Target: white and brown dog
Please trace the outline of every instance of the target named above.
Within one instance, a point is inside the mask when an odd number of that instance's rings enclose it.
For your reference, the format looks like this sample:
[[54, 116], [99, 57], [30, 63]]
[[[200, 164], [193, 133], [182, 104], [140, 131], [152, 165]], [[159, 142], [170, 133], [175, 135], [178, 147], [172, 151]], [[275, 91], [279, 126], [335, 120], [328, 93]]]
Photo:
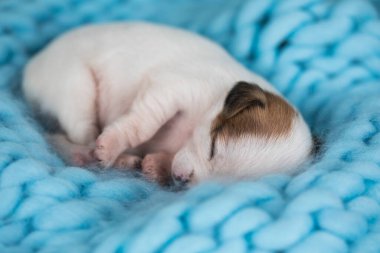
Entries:
[[148, 177], [161, 183], [166, 183], [171, 174], [176, 181], [193, 183], [213, 177], [227, 177], [231, 178], [256, 177], [275, 172], [288, 172], [293, 170], [307, 159], [312, 147], [311, 134], [301, 115], [265, 80], [249, 71], [231, 57], [218, 45], [198, 35], [174, 28], [144, 23], [114, 23], [116, 24], [93, 25], [77, 29], [62, 36], [31, 60], [24, 73], [23, 90], [26, 97], [36, 110], [55, 117], [64, 133], [50, 135], [50, 140], [69, 163], [84, 165], [92, 160], [91, 153], [105, 167], [136, 167], [141, 164], [142, 170]]

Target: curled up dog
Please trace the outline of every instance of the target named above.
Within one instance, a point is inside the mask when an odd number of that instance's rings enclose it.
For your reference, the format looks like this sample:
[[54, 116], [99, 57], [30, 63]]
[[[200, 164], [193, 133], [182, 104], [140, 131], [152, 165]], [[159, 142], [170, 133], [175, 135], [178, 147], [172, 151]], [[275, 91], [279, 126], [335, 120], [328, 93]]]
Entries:
[[166, 185], [172, 177], [176, 183], [193, 184], [203, 180], [218, 177], [238, 178], [255, 177], [277, 172], [290, 172], [308, 159], [312, 148], [312, 140], [310, 131], [300, 113], [265, 80], [242, 66], [218, 45], [200, 36], [179, 29], [145, 23], [116, 23], [82, 27], [61, 36], [30, 61], [25, 70], [22, 90], [35, 111], [54, 117], [58, 122], [62, 132], [49, 134], [48, 138], [67, 163], [82, 166], [99, 160], [101, 167], [140, 168], [147, 178]]

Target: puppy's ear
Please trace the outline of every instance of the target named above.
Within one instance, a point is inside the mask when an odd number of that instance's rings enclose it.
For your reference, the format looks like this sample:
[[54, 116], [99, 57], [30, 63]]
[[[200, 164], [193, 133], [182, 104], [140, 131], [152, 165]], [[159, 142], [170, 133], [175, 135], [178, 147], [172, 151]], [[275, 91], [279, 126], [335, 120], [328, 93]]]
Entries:
[[267, 106], [267, 98], [265, 93], [259, 86], [255, 84], [251, 84], [243, 81], [240, 81], [232, 88], [225, 99], [224, 106], [222, 111], [222, 115], [224, 119], [229, 119], [246, 110], [257, 107], [263, 109]]
[[279, 136], [288, 134], [292, 128], [292, 123], [297, 114], [290, 104], [279, 96], [261, 89], [258, 85], [240, 81], [231, 89], [226, 98], [222, 110], [213, 121], [210, 134], [212, 139], [210, 153], [210, 159], [214, 157], [216, 142], [217, 138], [227, 140], [234, 137], [247, 136], [248, 134], [267, 138], [278, 138]]

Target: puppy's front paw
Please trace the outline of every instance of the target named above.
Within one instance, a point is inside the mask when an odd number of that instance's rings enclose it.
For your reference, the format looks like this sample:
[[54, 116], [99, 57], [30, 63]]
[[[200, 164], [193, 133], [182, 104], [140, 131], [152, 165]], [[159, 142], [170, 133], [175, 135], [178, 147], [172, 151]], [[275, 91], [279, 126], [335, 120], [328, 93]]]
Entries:
[[142, 171], [144, 175], [148, 180], [159, 183], [161, 185], [168, 185], [170, 182], [170, 172], [169, 174], [171, 161], [169, 156], [163, 153], [156, 153], [152, 154], [149, 154], [145, 156], [142, 162]]
[[115, 165], [116, 168], [123, 169], [141, 169], [141, 166], [142, 160], [140, 157], [133, 155], [128, 154], [126, 153], [122, 153], [117, 159], [114, 165]]
[[110, 132], [105, 131], [97, 138], [96, 143], [95, 151], [94, 152], [96, 157], [100, 162], [102, 166], [107, 168], [112, 166], [117, 158], [123, 150], [120, 140], [117, 135], [110, 131]]

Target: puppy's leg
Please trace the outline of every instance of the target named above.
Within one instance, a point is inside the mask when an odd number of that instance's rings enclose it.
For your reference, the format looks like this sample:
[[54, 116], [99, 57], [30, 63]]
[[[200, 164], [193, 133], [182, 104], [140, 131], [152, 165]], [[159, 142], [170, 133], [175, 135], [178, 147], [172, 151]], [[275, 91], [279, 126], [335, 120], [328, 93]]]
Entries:
[[89, 164], [95, 161], [95, 157], [93, 155], [92, 148], [88, 146], [71, 143], [64, 134], [48, 134], [46, 137], [53, 147], [67, 164], [75, 166], [84, 166]]
[[167, 95], [162, 94], [161, 90], [151, 89], [142, 96], [134, 101], [129, 113], [121, 117], [110, 125], [105, 128], [101, 135], [97, 138], [96, 143], [95, 155], [104, 167], [108, 167], [112, 166], [116, 159], [124, 150], [136, 147], [152, 138], [157, 131], [178, 112], [178, 106], [173, 98], [168, 98]]
[[97, 125], [97, 100], [98, 84], [94, 73], [88, 68], [79, 64], [74, 66], [69, 66], [68, 74], [66, 72], [67, 77], [62, 80], [59, 80], [56, 85], [67, 85], [68, 88], [65, 90], [65, 94], [61, 94], [63, 98], [58, 109], [57, 115], [59, 123], [71, 142], [84, 145], [94, 142], [99, 133]]
[[165, 152], [159, 152], [157, 153], [147, 154], [144, 158], [142, 162], [142, 171], [144, 175], [145, 175], [147, 179], [152, 181], [157, 182], [161, 185], [169, 185], [169, 184], [171, 180], [171, 164], [173, 156], [173, 155], [170, 154]]

